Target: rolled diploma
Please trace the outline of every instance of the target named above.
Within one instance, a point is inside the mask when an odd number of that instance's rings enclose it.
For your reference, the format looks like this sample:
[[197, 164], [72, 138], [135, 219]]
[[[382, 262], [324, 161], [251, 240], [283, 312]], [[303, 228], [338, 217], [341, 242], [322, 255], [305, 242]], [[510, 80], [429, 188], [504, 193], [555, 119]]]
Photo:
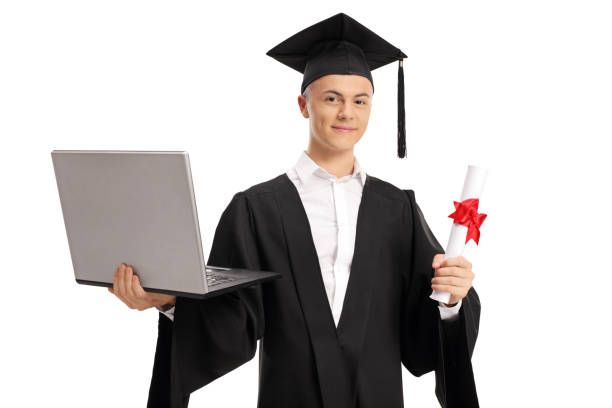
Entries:
[[[468, 166], [460, 201], [470, 198], [480, 198], [485, 182], [487, 174], [487, 170], [483, 168], [472, 165]], [[446, 250], [444, 255], [444, 259], [462, 255], [465, 247], [468, 228], [453, 222]], [[429, 298], [448, 304], [450, 299], [450, 293], [434, 290]]]

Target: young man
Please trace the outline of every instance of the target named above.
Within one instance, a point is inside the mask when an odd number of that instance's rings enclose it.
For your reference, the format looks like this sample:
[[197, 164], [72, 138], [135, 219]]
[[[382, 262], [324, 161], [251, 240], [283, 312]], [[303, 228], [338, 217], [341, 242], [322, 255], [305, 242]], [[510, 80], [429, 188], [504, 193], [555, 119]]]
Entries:
[[[209, 260], [210, 265], [275, 271], [283, 274], [283, 278], [205, 300], [198, 300], [144, 292], [130, 266], [121, 265], [115, 273], [115, 285], [111, 291], [132, 308], [159, 307], [159, 330], [148, 407], [187, 407], [189, 394], [253, 358], [259, 338], [260, 374], [258, 407], [358, 408], [403, 406], [401, 364], [416, 376], [435, 370], [437, 397], [442, 407], [478, 407], [471, 362], [479, 325], [480, 303], [472, 284], [474, 274], [465, 257], [443, 258], [444, 251], [428, 227], [412, 190], [402, 190], [364, 172], [354, 155], [354, 147], [367, 129], [374, 89], [370, 70], [406, 55], [346, 15], [341, 13], [304, 30], [270, 50], [268, 54], [305, 74], [297, 104], [310, 125], [308, 148], [288, 172], [236, 194], [224, 212], [216, 230]], [[433, 289], [452, 293], [449, 305], [439, 304], [428, 297]]]

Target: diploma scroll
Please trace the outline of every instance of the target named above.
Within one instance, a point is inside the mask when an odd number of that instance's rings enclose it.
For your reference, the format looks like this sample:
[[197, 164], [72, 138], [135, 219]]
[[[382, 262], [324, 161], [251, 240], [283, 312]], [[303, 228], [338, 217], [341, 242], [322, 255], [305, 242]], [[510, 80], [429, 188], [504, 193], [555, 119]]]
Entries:
[[[469, 165], [465, 179], [463, 189], [461, 196], [461, 202], [470, 199], [480, 199], [487, 175], [487, 170], [473, 165]], [[465, 247], [469, 227], [453, 222], [446, 250], [444, 255], [444, 259], [462, 255]], [[450, 293], [434, 290], [429, 298], [448, 304], [450, 299]], [[481, 223], [486, 215], [481, 214]], [[478, 239], [474, 240], [477, 244]]]

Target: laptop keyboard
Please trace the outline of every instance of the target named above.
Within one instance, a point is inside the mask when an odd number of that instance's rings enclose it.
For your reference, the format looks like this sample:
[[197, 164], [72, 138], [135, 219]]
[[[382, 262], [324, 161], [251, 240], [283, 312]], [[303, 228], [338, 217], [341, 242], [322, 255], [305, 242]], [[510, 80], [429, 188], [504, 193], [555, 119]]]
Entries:
[[231, 282], [236, 280], [237, 278], [230, 276], [214, 272], [209, 269], [205, 269], [205, 274], [208, 288], [209, 287], [225, 283]]

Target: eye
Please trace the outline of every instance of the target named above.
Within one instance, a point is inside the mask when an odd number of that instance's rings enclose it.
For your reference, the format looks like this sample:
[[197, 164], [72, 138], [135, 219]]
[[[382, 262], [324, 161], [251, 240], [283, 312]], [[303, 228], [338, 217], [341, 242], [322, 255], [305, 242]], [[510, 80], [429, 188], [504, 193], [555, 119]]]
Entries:
[[362, 100], [357, 100], [356, 102], [361, 105], [366, 105], [366, 101]]
[[333, 96], [330, 96], [326, 98], [326, 100], [335, 99], [337, 99]]

